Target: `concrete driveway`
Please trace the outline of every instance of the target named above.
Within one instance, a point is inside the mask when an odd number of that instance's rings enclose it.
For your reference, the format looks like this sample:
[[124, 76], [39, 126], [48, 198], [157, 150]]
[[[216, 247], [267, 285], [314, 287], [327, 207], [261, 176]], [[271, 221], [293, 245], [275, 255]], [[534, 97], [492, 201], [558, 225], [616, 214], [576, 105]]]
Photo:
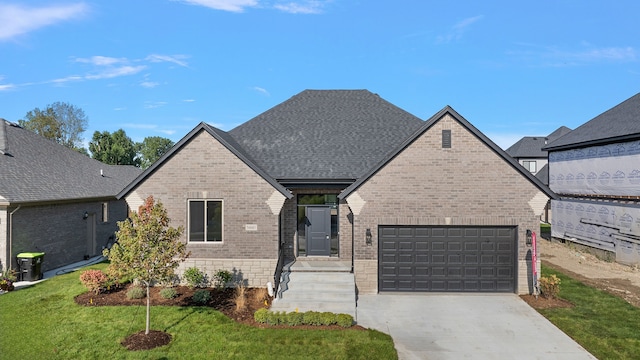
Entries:
[[426, 359], [430, 360], [449, 359], [597, 359], [524, 302], [515, 294], [484, 295], [477, 294], [380, 294], [378, 295], [359, 295], [357, 303], [357, 323], [365, 327], [375, 329], [391, 335], [394, 341], [400, 359]]

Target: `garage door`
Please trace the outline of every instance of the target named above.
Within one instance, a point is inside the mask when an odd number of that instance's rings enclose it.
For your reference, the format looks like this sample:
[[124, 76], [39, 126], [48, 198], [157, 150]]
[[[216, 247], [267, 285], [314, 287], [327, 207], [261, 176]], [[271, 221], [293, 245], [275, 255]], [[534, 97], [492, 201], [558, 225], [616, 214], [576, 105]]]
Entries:
[[379, 226], [378, 291], [389, 291], [416, 292], [420, 291], [443, 292], [514, 292], [516, 283], [516, 252], [517, 232], [515, 227], [463, 227], [437, 226]]

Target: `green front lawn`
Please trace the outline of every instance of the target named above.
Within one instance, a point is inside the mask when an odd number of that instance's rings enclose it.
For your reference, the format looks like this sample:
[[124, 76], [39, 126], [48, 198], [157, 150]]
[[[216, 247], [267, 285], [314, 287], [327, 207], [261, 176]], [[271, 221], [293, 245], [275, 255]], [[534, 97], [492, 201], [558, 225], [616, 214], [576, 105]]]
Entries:
[[0, 358], [8, 359], [202, 359], [370, 359], [373, 353], [379, 359], [398, 359], [391, 337], [375, 330], [306, 330], [254, 328], [236, 323], [215, 310], [204, 307], [178, 307], [154, 306], [151, 310], [151, 329], [166, 331], [174, 337], [168, 346], [146, 351], [130, 352], [119, 344], [128, 335], [144, 329], [145, 306], [85, 307], [75, 304], [73, 297], [85, 291], [77, 272], [56, 277], [28, 288], [0, 295]]
[[537, 310], [544, 316], [595, 356], [599, 359], [637, 359], [640, 354], [640, 309], [633, 306], [621, 299], [605, 292], [585, 285], [559, 272], [543, 266], [541, 271], [544, 277], [555, 273], [561, 280], [559, 297], [574, 303], [575, 307], [558, 309]]

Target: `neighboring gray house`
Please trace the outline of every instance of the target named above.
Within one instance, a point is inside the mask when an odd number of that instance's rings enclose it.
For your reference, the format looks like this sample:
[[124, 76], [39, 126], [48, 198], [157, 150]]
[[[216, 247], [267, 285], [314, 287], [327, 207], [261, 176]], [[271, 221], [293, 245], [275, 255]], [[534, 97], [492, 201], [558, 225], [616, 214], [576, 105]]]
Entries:
[[100, 254], [103, 247], [112, 241], [117, 227], [116, 222], [127, 218], [127, 207], [124, 201], [116, 199], [116, 194], [141, 173], [140, 169], [130, 166], [116, 166], [106, 165], [0, 118], [0, 268], [17, 268], [16, 255], [22, 252], [46, 252], [42, 266], [43, 271], [80, 261], [87, 256]]
[[560, 198], [552, 201], [552, 236], [615, 253], [616, 261], [627, 264], [640, 264], [640, 94], [636, 94], [618, 105], [606, 111], [555, 141], [548, 144], [544, 149], [549, 152], [549, 186]]
[[228, 132], [201, 123], [119, 194], [134, 210], [151, 194], [165, 205], [173, 225], [186, 228], [182, 238], [191, 254], [181, 269], [196, 266], [211, 275], [219, 269], [232, 270], [250, 286], [262, 286], [279, 278], [276, 267], [284, 261], [308, 259], [350, 263], [359, 293], [406, 291], [505, 292], [529, 293], [527, 230], [539, 228], [538, 216], [553, 193], [530, 173], [450, 107], [446, 107], [425, 122], [366, 90], [306, 90]]
[[[530, 136], [524, 137], [507, 149], [506, 152], [522, 165], [526, 169], [536, 176], [544, 185], [549, 186], [548, 175], [548, 154], [543, 148], [549, 143], [570, 132], [572, 130], [564, 126], [563, 125], [547, 136]], [[550, 203], [548, 203], [540, 217], [541, 221], [550, 222]]]
[[548, 162], [547, 151], [541, 149], [547, 145], [547, 144], [570, 132], [572, 130], [564, 126], [562, 126], [547, 136], [530, 136], [524, 137], [507, 149], [506, 152], [515, 159], [529, 171], [535, 175], [542, 170], [547, 163]]

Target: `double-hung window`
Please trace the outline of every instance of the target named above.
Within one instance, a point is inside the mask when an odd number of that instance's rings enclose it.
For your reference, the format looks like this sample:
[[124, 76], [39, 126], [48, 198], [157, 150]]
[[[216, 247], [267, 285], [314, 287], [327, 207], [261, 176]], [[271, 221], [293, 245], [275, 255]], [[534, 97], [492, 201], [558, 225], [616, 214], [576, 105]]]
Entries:
[[223, 202], [220, 200], [198, 200], [188, 200], [189, 208], [188, 220], [189, 228], [189, 242], [222, 242], [223, 230]]

